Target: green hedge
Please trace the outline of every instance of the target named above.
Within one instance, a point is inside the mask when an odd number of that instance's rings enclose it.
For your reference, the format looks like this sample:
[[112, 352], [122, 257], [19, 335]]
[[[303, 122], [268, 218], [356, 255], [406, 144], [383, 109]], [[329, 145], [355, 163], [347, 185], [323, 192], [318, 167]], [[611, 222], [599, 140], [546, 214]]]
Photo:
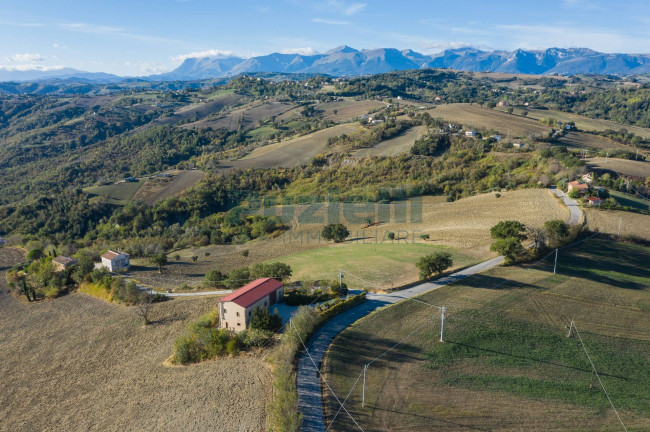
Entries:
[[340, 314], [366, 301], [366, 292], [364, 291], [357, 295], [352, 296], [341, 302], [335, 304], [330, 308], [320, 313], [320, 316], [323, 322], [324, 322], [339, 314]]

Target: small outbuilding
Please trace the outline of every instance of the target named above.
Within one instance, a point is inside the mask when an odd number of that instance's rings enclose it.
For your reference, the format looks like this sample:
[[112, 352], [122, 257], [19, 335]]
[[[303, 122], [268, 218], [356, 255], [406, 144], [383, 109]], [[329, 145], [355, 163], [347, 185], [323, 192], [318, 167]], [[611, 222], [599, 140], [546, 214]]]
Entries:
[[130, 264], [129, 255], [123, 252], [115, 252], [109, 250], [101, 256], [101, 265], [106, 268], [111, 272], [117, 272], [129, 270]]
[[55, 272], [62, 272], [73, 266], [77, 264], [77, 260], [74, 258], [63, 256], [58, 256], [52, 260], [52, 262]]
[[589, 187], [587, 184], [576, 181], [571, 181], [573, 182], [568, 183], [568, 192], [570, 192], [575, 189], [577, 190], [582, 194], [584, 194], [589, 191]]
[[588, 206], [599, 206], [605, 202], [604, 200], [598, 197], [590, 196], [591, 197], [587, 197], [587, 202]]
[[268, 309], [278, 302], [282, 302], [284, 297], [284, 287], [282, 283], [272, 278], [260, 278], [238, 289], [232, 293], [219, 300], [219, 307], [220, 327], [238, 332], [248, 329], [254, 308], [261, 307]]

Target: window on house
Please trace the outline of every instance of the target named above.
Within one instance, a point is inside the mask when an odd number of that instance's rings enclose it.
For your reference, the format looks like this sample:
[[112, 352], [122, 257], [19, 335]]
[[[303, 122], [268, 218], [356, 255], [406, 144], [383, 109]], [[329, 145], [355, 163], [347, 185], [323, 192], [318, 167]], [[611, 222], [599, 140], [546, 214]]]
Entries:
[[251, 313], [253, 312], [249, 311], [249, 317], [253, 314]]
[[265, 300], [264, 305], [265, 306], [267, 306], [267, 302]]
[[239, 317], [240, 316], [239, 312], [236, 312], [236, 316]]
[[237, 326], [241, 326], [241, 323], [237, 323]]

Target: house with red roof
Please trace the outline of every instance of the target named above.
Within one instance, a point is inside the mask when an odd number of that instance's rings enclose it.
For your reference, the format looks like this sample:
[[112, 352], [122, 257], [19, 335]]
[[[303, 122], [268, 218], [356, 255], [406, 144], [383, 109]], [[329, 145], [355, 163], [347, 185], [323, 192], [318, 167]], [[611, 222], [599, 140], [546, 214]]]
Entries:
[[567, 192], [570, 192], [575, 189], [579, 191], [583, 195], [589, 191], [589, 187], [587, 184], [576, 181], [573, 181], [568, 183], [568, 188]]
[[220, 327], [238, 332], [248, 329], [254, 308], [261, 307], [268, 309], [276, 303], [283, 301], [284, 291], [284, 287], [282, 283], [272, 278], [260, 278], [238, 289], [232, 293], [220, 299], [219, 304]]

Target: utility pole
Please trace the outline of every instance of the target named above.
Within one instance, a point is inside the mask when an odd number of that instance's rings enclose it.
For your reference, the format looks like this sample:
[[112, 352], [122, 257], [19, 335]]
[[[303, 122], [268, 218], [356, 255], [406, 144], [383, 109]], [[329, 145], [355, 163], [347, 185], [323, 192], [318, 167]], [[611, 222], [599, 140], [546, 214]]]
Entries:
[[569, 329], [566, 337], [568, 338], [571, 337], [572, 329], [574, 325], [574, 321], [573, 318], [570, 324], [570, 328]]
[[341, 268], [339, 271], [339, 290], [340, 288], [339, 294], [342, 290], [342, 284], [343, 272]]
[[621, 231], [622, 217], [619, 218], [618, 233], [618, 237], [620, 238]]
[[445, 315], [446, 307], [443, 306], [441, 310], [441, 327], [440, 342], [444, 342], [444, 327]]
[[558, 257], [558, 249], [556, 249], [555, 252], [554, 269], [553, 273], [556, 274], [557, 261]]
[[365, 407], [365, 395], [366, 377], [366, 373], [368, 368], [368, 364], [366, 364], [365, 366], [364, 364], [363, 375], [363, 381], [362, 400], [362, 407]]
[[608, 163], [608, 151], [606, 154], [606, 163]]

